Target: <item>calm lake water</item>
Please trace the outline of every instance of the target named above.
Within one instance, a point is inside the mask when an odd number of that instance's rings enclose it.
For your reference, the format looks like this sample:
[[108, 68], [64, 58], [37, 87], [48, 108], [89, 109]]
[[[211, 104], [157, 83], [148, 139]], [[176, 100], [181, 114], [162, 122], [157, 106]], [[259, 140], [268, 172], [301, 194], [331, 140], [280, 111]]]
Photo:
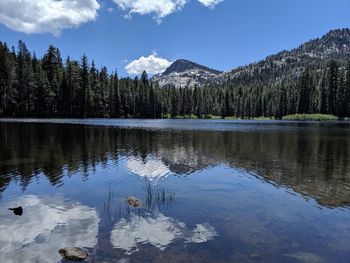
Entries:
[[[59, 248], [77, 246], [87, 248], [91, 262], [324, 262], [350, 262], [350, 124], [341, 123], [253, 122], [186, 120], [53, 120], [29, 120], [25, 123], [12, 120], [1, 120], [0, 128], [0, 262], [60, 262]], [[138, 197], [143, 203], [141, 208], [130, 208], [125, 201], [128, 196]], [[7, 208], [23, 206], [23, 213], [20, 217]]]

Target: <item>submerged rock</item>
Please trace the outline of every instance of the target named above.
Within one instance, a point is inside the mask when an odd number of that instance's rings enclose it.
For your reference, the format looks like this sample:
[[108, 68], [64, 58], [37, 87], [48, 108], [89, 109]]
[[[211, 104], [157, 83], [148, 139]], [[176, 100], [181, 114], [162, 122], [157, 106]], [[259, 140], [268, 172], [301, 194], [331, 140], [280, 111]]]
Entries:
[[217, 234], [214, 228], [210, 224], [206, 223], [202, 224], [197, 224], [196, 228], [192, 231], [192, 235], [188, 238], [186, 240], [191, 243], [204, 243], [211, 240], [215, 237], [217, 236]]
[[128, 205], [129, 205], [135, 208], [139, 208], [142, 207], [142, 202], [138, 199], [135, 197], [130, 196], [132, 197], [127, 197], [126, 202], [127, 200]]
[[88, 257], [88, 252], [84, 249], [77, 247], [72, 247], [68, 248], [63, 248], [58, 251], [59, 253], [64, 259], [72, 261], [83, 261], [87, 259]]
[[20, 205], [20, 207], [13, 208], [9, 208], [10, 211], [13, 211], [14, 214], [20, 216], [23, 214], [23, 209]]
[[301, 252], [303, 251], [291, 254], [285, 254], [285, 256], [297, 259], [299, 262], [312, 263], [318, 263], [327, 262], [322, 257], [316, 254], [307, 252]]

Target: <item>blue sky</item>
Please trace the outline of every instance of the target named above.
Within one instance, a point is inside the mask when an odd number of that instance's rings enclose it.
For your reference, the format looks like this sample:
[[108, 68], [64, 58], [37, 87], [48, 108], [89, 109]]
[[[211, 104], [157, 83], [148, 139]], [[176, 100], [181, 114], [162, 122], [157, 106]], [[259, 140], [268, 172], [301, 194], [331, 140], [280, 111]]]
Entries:
[[84, 53], [99, 66], [106, 65], [110, 71], [116, 69], [123, 77], [129, 73], [136, 73], [144, 68], [152, 74], [161, 71], [170, 63], [179, 58], [185, 58], [207, 66], [221, 70], [228, 70], [263, 58], [284, 49], [291, 49], [306, 41], [321, 36], [332, 29], [350, 27], [350, 0], [154, 0], [78, 0], [74, 2], [70, 0], [23, 0], [20, 5], [17, 0], [0, 0], [0, 40], [16, 46], [19, 39], [24, 40], [30, 50], [35, 51], [38, 56], [43, 55], [50, 43], [59, 48], [64, 58], [68, 55], [77, 60]]

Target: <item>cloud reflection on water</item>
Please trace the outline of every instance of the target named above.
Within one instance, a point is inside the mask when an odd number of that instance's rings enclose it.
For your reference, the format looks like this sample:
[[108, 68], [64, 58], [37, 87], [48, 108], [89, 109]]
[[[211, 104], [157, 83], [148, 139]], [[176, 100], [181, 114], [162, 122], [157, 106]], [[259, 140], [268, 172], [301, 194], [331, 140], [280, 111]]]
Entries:
[[138, 245], [149, 244], [163, 251], [172, 243], [177, 240], [184, 239], [188, 243], [203, 243], [212, 240], [217, 234], [214, 228], [207, 223], [203, 224], [198, 224], [194, 230], [188, 230], [185, 223], [178, 221], [171, 217], [168, 217], [160, 213], [155, 217], [144, 217], [136, 215], [131, 216], [129, 219], [123, 219], [116, 224], [111, 234], [111, 242], [114, 247], [125, 251], [125, 254], [130, 255], [139, 250]]
[[24, 209], [23, 216], [14, 218], [13, 214], [5, 210], [0, 212], [1, 223], [0, 226], [0, 262], [51, 262], [57, 262], [61, 258], [57, 251], [63, 247], [76, 246], [92, 248], [97, 244], [98, 226], [100, 220], [96, 210], [79, 203], [66, 203], [62, 197], [40, 197], [33, 195], [26, 195], [6, 205], [21, 204]]

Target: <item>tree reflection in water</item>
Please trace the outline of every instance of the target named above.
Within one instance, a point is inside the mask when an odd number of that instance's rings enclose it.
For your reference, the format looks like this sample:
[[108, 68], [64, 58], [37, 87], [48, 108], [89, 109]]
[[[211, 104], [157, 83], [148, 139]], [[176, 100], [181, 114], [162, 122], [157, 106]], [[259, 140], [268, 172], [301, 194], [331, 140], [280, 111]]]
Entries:
[[120, 158], [128, 157], [128, 170], [153, 180], [159, 180], [171, 174], [177, 176], [186, 175], [222, 163], [257, 174], [263, 179], [277, 185], [289, 187], [299, 193], [315, 199], [321, 205], [333, 207], [346, 206], [350, 203], [350, 183], [349, 128], [336, 128], [313, 127], [299, 130], [277, 129], [249, 131], [244, 132], [236, 131], [229, 132], [201, 131], [159, 131], [71, 125], [0, 123], [0, 191], [4, 190], [12, 180], [20, 180], [23, 188], [30, 184], [36, 175], [41, 174], [47, 177], [51, 184], [60, 187], [65, 176], [80, 172], [88, 176], [98, 164], [106, 165], [117, 164]]

